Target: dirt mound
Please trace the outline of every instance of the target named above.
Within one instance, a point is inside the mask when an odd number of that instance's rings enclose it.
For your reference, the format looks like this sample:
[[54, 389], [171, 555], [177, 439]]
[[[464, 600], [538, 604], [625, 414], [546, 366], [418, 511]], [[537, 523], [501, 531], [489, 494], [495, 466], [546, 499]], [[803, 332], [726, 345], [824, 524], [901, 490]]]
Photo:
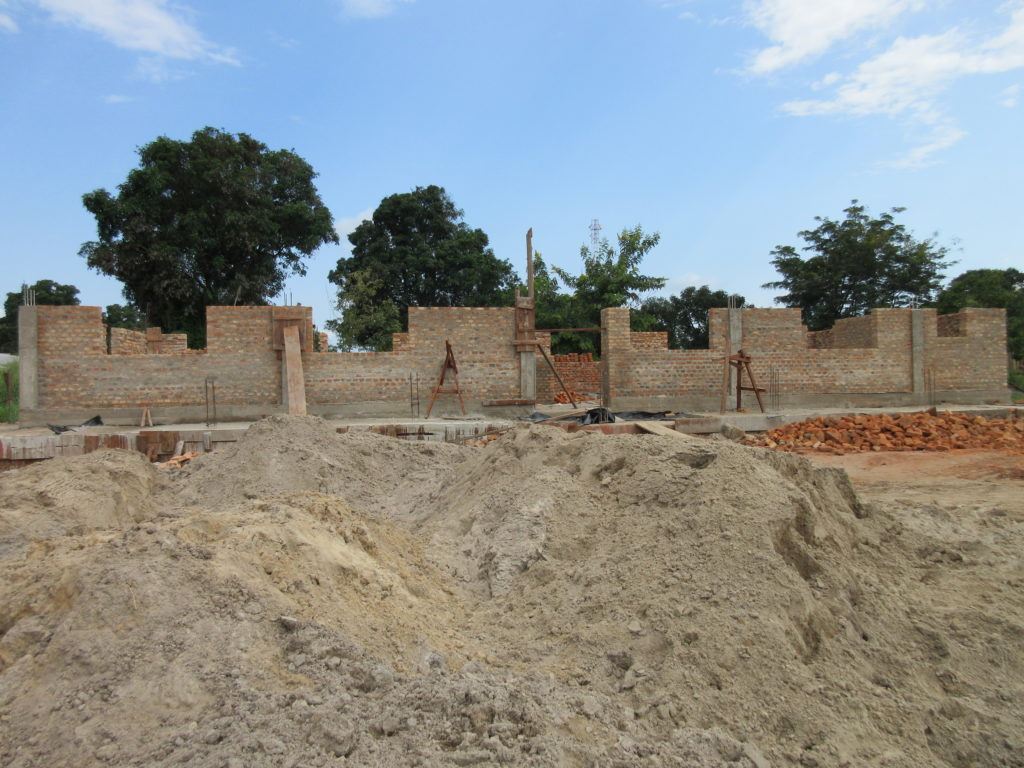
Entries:
[[[1016, 705], [989, 709], [977, 715], [981, 734], [971, 746], [938, 745], [932, 734], [948, 724], [934, 713], [948, 698], [931, 682], [954, 665], [936, 649], [955, 645], [942, 621], [909, 604], [902, 586], [885, 580], [890, 558], [907, 558], [891, 519], [866, 513], [841, 471], [815, 469], [804, 459], [696, 438], [570, 434], [542, 429], [522, 430], [498, 440], [460, 468], [448, 491], [451, 504], [420, 520], [434, 557], [485, 600], [472, 617], [477, 630], [505, 652], [512, 669], [540, 669], [582, 692], [579, 711], [589, 724], [657, 743], [681, 727], [716, 728], [759, 746], [773, 763], [813, 765], [920, 765], [955, 758], [957, 748], [983, 762], [1013, 760], [1005, 737], [1022, 711]], [[1019, 654], [1024, 652], [1019, 613], [999, 635]], [[999, 675], [991, 674], [981, 686], [999, 687]], [[961, 661], [972, 653], [967, 642], [957, 653]], [[1013, 672], [1020, 681], [1024, 664], [1013, 663]], [[991, 626], [974, 616], [971, 626]]]
[[924, 412], [897, 415], [883, 414], [861, 414], [839, 417], [820, 417], [790, 424], [748, 439], [746, 444], [788, 451], [816, 451], [835, 454], [871, 451], [942, 451], [973, 448], [1024, 449], [1024, 420], [1012, 418], [991, 418], [955, 412], [938, 412], [932, 409]]
[[[572, 434], [541, 427], [517, 429], [479, 450], [409, 443], [370, 434], [339, 435], [319, 419], [278, 417], [254, 425], [235, 448], [206, 456], [167, 478], [129, 454], [93, 454], [0, 477], [0, 499], [20, 499], [21, 516], [6, 524], [23, 543], [0, 553], [0, 765], [401, 766], [819, 766], [1021, 765], [1024, 686], [1024, 607], [1012, 586], [999, 587], [990, 610], [978, 596], [959, 596], [949, 568], [981, 568], [999, 550], [962, 543], [938, 548], [927, 528], [908, 529], [885, 508], [862, 506], [842, 471], [815, 469], [803, 458], [701, 438]], [[82, 503], [102, 479], [112, 512], [86, 526], [68, 525], [69, 504]], [[60, 504], [28, 503], [30, 489], [59, 488]], [[1000, 567], [999, 584], [1020, 583], [1019, 565]]]
[[[315, 491], [277, 492], [310, 481], [286, 463], [334, 472], [322, 480], [346, 491], [348, 482], [368, 487], [350, 494], [376, 513], [386, 510], [387, 476], [408, 482], [440, 456], [466, 456], [466, 451], [403, 444], [380, 436], [337, 436], [317, 420], [281, 419], [256, 426], [236, 450], [212, 455], [167, 484], [152, 483], [137, 505], [161, 512], [134, 525], [116, 514], [86, 529], [71, 529], [0, 558], [0, 718], [4, 725], [0, 764], [15, 766], [39, 765], [327, 765], [345, 757], [349, 764], [374, 766], [507, 764], [524, 765], [592, 764], [629, 765], [638, 754], [681, 758], [694, 765], [752, 767], [757, 749], [716, 731], [685, 727], [659, 740], [569, 732], [581, 704], [575, 692], [543, 674], [508, 670], [496, 648], [467, 631], [476, 602], [426, 559], [419, 539], [400, 526], [355, 512], [340, 496]], [[98, 453], [6, 477], [3, 492], [54, 482], [47, 474], [80, 478], [90, 493]], [[110, 472], [107, 482], [137, 490], [134, 476]], [[137, 456], [122, 453], [108, 460], [137, 468]], [[40, 504], [33, 511], [45, 523], [48, 507]]]
[[152, 466], [138, 453], [115, 450], [101, 450], [80, 458], [59, 458], [0, 476], [0, 555], [33, 540], [49, 539], [69, 534], [80, 535], [94, 530], [123, 527], [148, 518], [155, 514], [149, 499], [159, 479]]
[[465, 457], [471, 449], [445, 443], [405, 442], [366, 431], [356, 431], [340, 434], [320, 417], [273, 416], [253, 424], [238, 442], [222, 451], [193, 460], [176, 478], [183, 497], [203, 506], [273, 494], [309, 491], [340, 496], [363, 513], [385, 515], [402, 508], [407, 497], [438, 487], [446, 470]]

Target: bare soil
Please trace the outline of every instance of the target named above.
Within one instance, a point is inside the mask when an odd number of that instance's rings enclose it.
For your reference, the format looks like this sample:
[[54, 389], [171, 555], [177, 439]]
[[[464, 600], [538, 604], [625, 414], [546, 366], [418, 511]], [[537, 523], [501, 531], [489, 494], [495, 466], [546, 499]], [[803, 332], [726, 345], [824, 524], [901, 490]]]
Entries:
[[481, 449], [405, 442], [366, 433], [339, 435], [320, 419], [276, 417], [255, 424], [237, 445], [167, 473], [132, 453], [111, 451], [49, 461], [0, 477], [0, 765], [394, 766], [509, 765], [564, 766], [1024, 766], [1024, 475], [1020, 456], [975, 452], [800, 457], [701, 438], [573, 433], [539, 427], [517, 429]]

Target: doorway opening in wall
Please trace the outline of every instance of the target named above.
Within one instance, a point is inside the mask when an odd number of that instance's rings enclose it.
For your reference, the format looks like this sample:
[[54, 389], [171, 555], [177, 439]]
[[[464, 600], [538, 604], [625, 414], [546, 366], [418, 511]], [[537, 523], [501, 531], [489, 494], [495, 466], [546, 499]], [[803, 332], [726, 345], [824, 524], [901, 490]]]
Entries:
[[537, 329], [537, 333], [540, 344], [540, 354], [537, 360], [537, 396], [540, 403], [587, 403], [600, 402], [601, 396], [601, 327], [564, 328]]

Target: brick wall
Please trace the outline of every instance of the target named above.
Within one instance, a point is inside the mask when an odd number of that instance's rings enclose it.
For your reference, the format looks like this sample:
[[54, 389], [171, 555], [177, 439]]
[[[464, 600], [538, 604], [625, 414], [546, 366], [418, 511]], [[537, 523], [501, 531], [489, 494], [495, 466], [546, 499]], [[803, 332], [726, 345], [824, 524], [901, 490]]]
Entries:
[[209, 306], [206, 310], [207, 350], [208, 354], [233, 354], [252, 349], [272, 349], [272, 321], [271, 308], [262, 306], [243, 307]]
[[645, 350], [643, 349], [658, 350], [668, 349], [668, 333], [663, 331], [656, 332], [631, 332], [631, 343], [634, 349]]
[[[241, 405], [272, 412], [281, 402], [280, 352], [275, 351], [274, 321], [300, 321], [312, 342], [311, 309], [300, 307], [207, 307], [207, 350], [185, 350], [184, 338], [152, 328], [145, 333], [111, 328], [111, 355], [106, 350], [106, 333], [98, 307], [39, 307], [39, 410], [137, 409], [144, 405], [169, 408], [205, 407], [205, 378], [215, 376], [217, 401], [220, 406]], [[480, 401], [518, 398], [520, 382], [518, 357], [514, 350], [514, 308], [410, 308], [408, 333], [396, 334], [395, 351], [383, 353], [317, 353], [305, 348], [302, 354], [308, 405], [383, 404], [395, 411], [407, 412], [409, 396], [409, 375], [418, 376], [423, 412], [444, 360], [446, 339], [451, 341], [459, 368], [459, 381], [466, 404], [479, 406]], [[459, 412], [456, 398], [441, 396], [436, 407], [438, 413]]]
[[[802, 325], [799, 309], [759, 309], [741, 308], [742, 332], [740, 347], [753, 357], [752, 368], [762, 387], [774, 372], [784, 404], [806, 404], [852, 402], [866, 405], [920, 402], [926, 393], [915, 389], [911, 309], [879, 309], [864, 317], [844, 320], [828, 331], [811, 333]], [[605, 394], [613, 407], [665, 406], [698, 409], [717, 408], [722, 389], [728, 310], [716, 309], [709, 311], [710, 350], [669, 350], [666, 344], [654, 344], [649, 334], [630, 333], [628, 309], [606, 309], [602, 313]], [[1005, 311], [976, 309], [960, 312], [960, 319], [939, 321], [934, 310], [921, 310], [924, 329], [923, 348], [918, 351], [932, 374], [935, 389], [947, 396], [961, 395], [964, 401], [1005, 399]], [[960, 336], [945, 335], [958, 328]]]
[[839, 319], [832, 328], [815, 332], [808, 332], [808, 345], [813, 348], [828, 349], [870, 348], [877, 346], [877, 324], [876, 319], [873, 315], [860, 317]]
[[40, 410], [115, 409], [138, 409], [143, 405], [162, 406], [205, 405], [204, 385], [207, 376], [216, 377], [217, 399], [220, 404], [276, 405], [280, 398], [280, 373], [276, 354], [269, 346], [270, 307], [211, 307], [208, 316], [208, 333], [221, 342], [217, 352], [188, 350], [185, 334], [163, 334], [159, 328], [150, 328], [145, 332], [111, 328], [111, 353], [106, 352], [106, 331], [98, 307], [38, 307], [39, 350], [37, 403]]
[[962, 336], [966, 334], [966, 327], [964, 321], [966, 317], [962, 312], [936, 316], [937, 334], [939, 336], [951, 337]]
[[1007, 374], [1006, 317], [1004, 309], [965, 308], [960, 313], [938, 316], [935, 309], [921, 310], [924, 315], [925, 347], [925, 365], [933, 377], [935, 388], [941, 390], [1005, 387]]
[[109, 329], [110, 335], [110, 355], [141, 355], [147, 353], [147, 341], [145, 332], [130, 329], [114, 327]]
[[113, 327], [109, 329], [110, 349], [110, 354], [119, 355], [172, 354], [187, 352], [187, 334], [163, 334], [160, 328], [148, 328], [144, 331]]
[[38, 310], [38, 353], [41, 359], [80, 355], [106, 355], [106, 331], [102, 321], [102, 310], [98, 307], [64, 306], [49, 306], [39, 305]]
[[[236, 406], [239, 417], [281, 410], [281, 363], [275, 333], [284, 322], [300, 323], [307, 335], [302, 356], [307, 400], [312, 412], [330, 412], [335, 405], [354, 405], [348, 413], [408, 414], [409, 376], [418, 377], [423, 412], [444, 360], [446, 339], [452, 342], [464, 398], [472, 411], [487, 401], [520, 398], [519, 356], [514, 349], [514, 308], [409, 308], [409, 331], [394, 336], [394, 351], [382, 353], [312, 353], [312, 314], [308, 307], [208, 307], [207, 312], [207, 350], [186, 350], [183, 335], [111, 329], [111, 355], [99, 307], [37, 307], [37, 409], [26, 409], [26, 417], [58, 411], [135, 410], [145, 404], [175, 410], [182, 419], [202, 416], [206, 377], [215, 377], [219, 406]], [[754, 372], [764, 386], [773, 371], [785, 404], [885, 404], [922, 402], [925, 378], [939, 392], [958, 396], [961, 402], [1007, 400], [1005, 310], [971, 309], [940, 318], [931, 310], [878, 309], [866, 317], [842, 321], [828, 332], [808, 333], [797, 310], [741, 309], [740, 347], [752, 355]], [[601, 362], [560, 355], [554, 362], [569, 387], [585, 395], [600, 388], [612, 407], [717, 409], [722, 386], [723, 360], [730, 325], [728, 309], [710, 310], [710, 349], [669, 350], [665, 333], [631, 333], [628, 309], [604, 309]], [[538, 399], [551, 400], [559, 389], [541, 356], [536, 357]], [[441, 397], [437, 413], [458, 413], [456, 399]], [[537, 334], [541, 344], [550, 345], [548, 334]]]
[[[589, 353], [574, 353], [559, 355], [549, 355], [555, 368], [565, 385], [570, 391], [583, 395], [599, 396], [601, 391], [601, 362], [593, 359], [593, 355]], [[556, 396], [561, 390], [559, 383], [546, 362], [538, 354], [537, 367], [537, 402], [546, 403], [554, 402]]]
[[[423, 411], [425, 412], [430, 390], [436, 385], [445, 357], [445, 340], [451, 341], [459, 372], [459, 383], [465, 400], [475, 402], [518, 398], [520, 382], [518, 359], [513, 346], [515, 312], [513, 308], [426, 308], [410, 307], [409, 312], [409, 332], [394, 335], [392, 352], [347, 352], [329, 353], [303, 359], [307, 400], [311, 404], [329, 404], [391, 401], [406, 404], [409, 399], [409, 376], [418, 377]], [[458, 411], [457, 398], [441, 395], [436, 407], [441, 413]]]

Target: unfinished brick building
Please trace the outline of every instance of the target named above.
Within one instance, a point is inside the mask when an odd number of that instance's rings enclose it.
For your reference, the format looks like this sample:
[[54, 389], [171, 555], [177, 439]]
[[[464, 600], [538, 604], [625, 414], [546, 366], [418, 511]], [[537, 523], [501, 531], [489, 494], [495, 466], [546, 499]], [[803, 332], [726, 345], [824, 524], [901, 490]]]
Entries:
[[[99, 307], [23, 306], [19, 312], [20, 374], [23, 424], [70, 423], [99, 414], [109, 423], [138, 423], [141, 408], [149, 406], [157, 419], [166, 422], [200, 421], [205, 417], [208, 379], [213, 378], [220, 420], [249, 419], [289, 410], [289, 383], [286, 338], [294, 338], [291, 401], [318, 415], [409, 417], [411, 376], [424, 402], [438, 377], [448, 339], [456, 352], [463, 395], [469, 412], [499, 415], [552, 398], [556, 386], [535, 346], [549, 350], [550, 335], [532, 329], [532, 300], [520, 297], [515, 308], [410, 308], [408, 332], [395, 334], [392, 352], [313, 352], [312, 312], [308, 307], [208, 307], [206, 350], [188, 350], [182, 335], [105, 328]], [[711, 310], [709, 350], [671, 350], [664, 333], [636, 333], [629, 330], [629, 309], [614, 308], [603, 310], [601, 362], [568, 358], [555, 362], [571, 387], [587, 392], [598, 380], [604, 401], [610, 408], [687, 411], [719, 410], [725, 347], [750, 353], [757, 377], [778, 381], [780, 404], [787, 406], [874, 406], [926, 404], [932, 400], [965, 403], [1007, 403], [1005, 311], [1000, 309], [969, 309], [939, 318], [934, 310], [880, 309], [865, 317], [840, 321], [830, 331], [807, 332], [796, 309]], [[438, 400], [437, 415], [459, 413], [458, 400], [446, 397]]]

